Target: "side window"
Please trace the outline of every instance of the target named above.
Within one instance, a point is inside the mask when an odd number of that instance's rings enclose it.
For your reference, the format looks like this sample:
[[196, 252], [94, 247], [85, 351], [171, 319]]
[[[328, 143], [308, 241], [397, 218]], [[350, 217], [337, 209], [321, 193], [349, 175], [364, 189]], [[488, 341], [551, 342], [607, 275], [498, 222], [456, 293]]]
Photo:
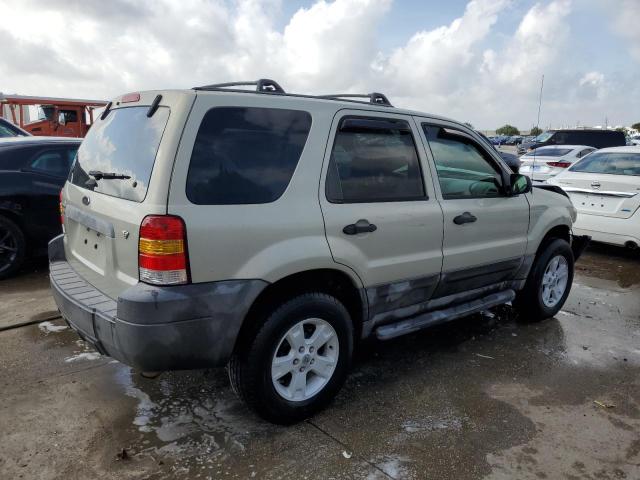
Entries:
[[334, 142], [327, 174], [326, 187], [326, 196], [331, 203], [363, 203], [422, 200], [426, 198], [416, 146], [409, 124], [403, 120], [356, 117], [346, 117], [341, 120]]
[[502, 177], [499, 168], [484, 149], [474, 141], [457, 130], [442, 127], [423, 124], [424, 131], [433, 155], [443, 198], [448, 199], [495, 197], [501, 196]]
[[76, 153], [77, 147], [70, 149], [63, 149], [47, 150], [39, 152], [33, 159], [30, 165], [31, 169], [59, 177], [65, 177], [68, 175]]
[[593, 151], [594, 151], [594, 149], [588, 148], [589, 149], [584, 149], [578, 153], [577, 158], [581, 158], [590, 153]]
[[552, 138], [552, 142], [559, 145], [563, 145], [570, 144], [569, 139], [569, 134], [565, 132], [557, 132]]
[[193, 149], [186, 182], [186, 195], [192, 203], [204, 205], [257, 204], [273, 202], [280, 197], [288, 186], [303, 150], [311, 127], [311, 115], [304, 111], [266, 108], [220, 107], [209, 110], [205, 115], [198, 131]]

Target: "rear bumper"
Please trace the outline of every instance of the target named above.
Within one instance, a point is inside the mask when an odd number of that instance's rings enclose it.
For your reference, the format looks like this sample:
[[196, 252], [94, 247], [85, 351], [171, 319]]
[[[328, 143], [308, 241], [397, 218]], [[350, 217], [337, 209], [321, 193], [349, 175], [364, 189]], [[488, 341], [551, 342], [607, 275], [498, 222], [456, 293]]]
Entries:
[[573, 232], [578, 235], [587, 235], [591, 236], [593, 241], [622, 246], [632, 243], [636, 245], [640, 245], [640, 233], [639, 212], [627, 219], [587, 214], [578, 212], [578, 217], [573, 227]]
[[79, 276], [65, 258], [62, 234], [49, 243], [50, 281], [53, 296], [62, 315], [73, 329], [100, 352], [143, 371], [203, 368], [224, 365], [231, 356], [241, 325], [252, 303], [268, 283], [261, 280], [239, 280], [214, 282], [168, 287], [160, 287], [139, 283], [127, 289], [115, 300], [106, 296]]

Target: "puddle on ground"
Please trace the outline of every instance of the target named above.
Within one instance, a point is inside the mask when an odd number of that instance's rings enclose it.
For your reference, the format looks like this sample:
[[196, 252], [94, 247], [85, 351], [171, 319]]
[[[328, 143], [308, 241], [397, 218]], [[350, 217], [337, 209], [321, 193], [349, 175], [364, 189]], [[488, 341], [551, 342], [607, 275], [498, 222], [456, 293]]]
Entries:
[[144, 379], [127, 367], [117, 369], [115, 380], [129, 397], [135, 398], [138, 402], [132, 423], [138, 431], [144, 434], [144, 441], [139, 447], [142, 454], [169, 456], [181, 459], [182, 468], [208, 466], [206, 470], [211, 470], [218, 465], [213, 461], [224, 459], [231, 455], [244, 453], [247, 438], [269, 428], [257, 421], [242, 407], [229, 390], [228, 384], [221, 388], [216, 378], [223, 372], [194, 371], [190, 372], [168, 372], [156, 379]]

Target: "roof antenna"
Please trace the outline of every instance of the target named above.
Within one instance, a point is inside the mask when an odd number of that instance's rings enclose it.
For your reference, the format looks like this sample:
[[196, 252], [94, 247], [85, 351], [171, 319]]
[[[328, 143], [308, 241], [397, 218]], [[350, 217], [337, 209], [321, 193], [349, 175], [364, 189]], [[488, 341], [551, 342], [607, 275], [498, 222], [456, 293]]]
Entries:
[[[539, 96], [539, 101], [537, 117], [536, 128], [536, 132], [540, 131], [539, 130], [540, 115], [541, 113], [542, 96], [544, 83], [544, 73], [541, 79], [541, 84]], [[533, 157], [532, 172], [531, 171], [532, 178], [531, 178], [533, 182], [533, 179], [535, 174], [536, 160], [536, 152], [537, 148], [534, 148], [533, 153]], [[532, 193], [533, 195], [533, 188]]]

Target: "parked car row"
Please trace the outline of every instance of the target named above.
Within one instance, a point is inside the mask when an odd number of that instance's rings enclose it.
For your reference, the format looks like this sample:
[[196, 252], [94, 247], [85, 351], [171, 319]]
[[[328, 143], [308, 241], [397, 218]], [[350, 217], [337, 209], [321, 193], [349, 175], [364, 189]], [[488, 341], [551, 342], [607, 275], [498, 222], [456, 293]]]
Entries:
[[599, 149], [604, 148], [622, 146], [626, 146], [626, 139], [623, 132], [613, 130], [591, 129], [563, 129], [559, 130], [550, 130], [543, 133], [536, 137], [534, 141], [530, 142], [524, 142], [518, 146], [517, 151], [520, 156], [537, 148], [554, 145], [584, 145]]

